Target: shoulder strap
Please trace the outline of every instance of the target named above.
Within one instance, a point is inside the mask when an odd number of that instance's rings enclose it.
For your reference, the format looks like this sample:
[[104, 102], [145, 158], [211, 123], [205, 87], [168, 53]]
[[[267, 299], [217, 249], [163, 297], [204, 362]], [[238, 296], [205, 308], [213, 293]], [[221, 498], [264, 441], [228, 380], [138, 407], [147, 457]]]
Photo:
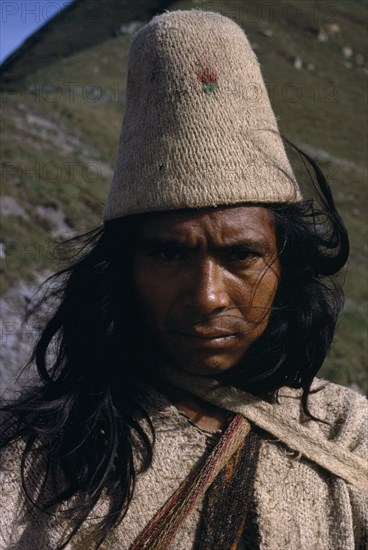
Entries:
[[133, 543], [131, 550], [142, 550], [146, 548], [152, 550], [160, 550], [168, 547], [178, 530], [190, 513], [202, 500], [207, 490], [222, 469], [243, 444], [251, 428], [250, 423], [241, 415], [236, 415], [227, 428], [221, 438], [203, 464], [191, 471], [178, 488], [155, 515]]
[[312, 431], [291, 418], [283, 415], [276, 407], [262, 399], [236, 388], [219, 386], [214, 380], [190, 376], [165, 373], [170, 382], [188, 391], [206, 401], [220, 407], [241, 415], [248, 420], [269, 433], [291, 449], [300, 453], [305, 457], [364, 492], [368, 493], [368, 461], [338, 444], [325, 438], [319, 434]]
[[[317, 433], [310, 430], [289, 417], [284, 416], [271, 404], [248, 393], [224, 387], [212, 387], [209, 391], [199, 387], [191, 387], [191, 391], [206, 401], [244, 416], [248, 420], [274, 436], [291, 449], [300, 453], [307, 458], [330, 472], [343, 479], [360, 490], [368, 493], [368, 464], [367, 460], [332, 441], [329, 441]], [[247, 398], [242, 402], [239, 398], [242, 393]]]

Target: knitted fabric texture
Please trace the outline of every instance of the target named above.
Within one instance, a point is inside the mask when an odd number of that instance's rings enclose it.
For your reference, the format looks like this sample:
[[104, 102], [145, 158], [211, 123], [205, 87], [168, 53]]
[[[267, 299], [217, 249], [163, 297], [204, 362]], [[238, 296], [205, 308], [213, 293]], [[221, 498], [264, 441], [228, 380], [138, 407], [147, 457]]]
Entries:
[[294, 202], [301, 199], [300, 191], [285, 151], [261, 72], [259, 63], [243, 30], [232, 20], [218, 13], [194, 9], [186, 11], [179, 10], [156, 16], [135, 34], [129, 50], [125, 109], [114, 176], [104, 214], [105, 221], [131, 214], [247, 203]]

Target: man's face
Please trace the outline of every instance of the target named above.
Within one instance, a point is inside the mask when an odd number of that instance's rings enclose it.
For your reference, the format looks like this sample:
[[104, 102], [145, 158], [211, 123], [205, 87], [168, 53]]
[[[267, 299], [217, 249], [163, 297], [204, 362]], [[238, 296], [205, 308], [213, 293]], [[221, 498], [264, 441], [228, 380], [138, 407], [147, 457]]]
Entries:
[[196, 211], [172, 212], [150, 216], [144, 219], [139, 227], [136, 252], [133, 261], [133, 283], [136, 290], [143, 320], [152, 334], [163, 356], [172, 366], [193, 374], [210, 375], [225, 371], [236, 365], [251, 345], [265, 330], [279, 281], [280, 267], [277, 253], [275, 229], [271, 215], [267, 209], [254, 206], [240, 206]]

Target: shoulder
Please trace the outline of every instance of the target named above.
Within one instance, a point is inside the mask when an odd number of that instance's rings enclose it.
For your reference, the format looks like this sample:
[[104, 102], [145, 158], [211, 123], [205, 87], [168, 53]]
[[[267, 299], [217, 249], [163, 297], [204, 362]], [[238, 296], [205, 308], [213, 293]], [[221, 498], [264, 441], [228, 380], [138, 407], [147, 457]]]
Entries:
[[11, 443], [4, 448], [0, 450], [0, 485], [1, 489], [0, 494], [0, 505], [3, 510], [4, 507], [11, 509], [11, 503], [17, 499], [22, 492], [22, 482], [21, 469], [22, 457], [25, 446], [24, 442], [20, 440]]
[[0, 485], [1, 489], [0, 494], [0, 541], [5, 544], [9, 542], [14, 536], [14, 530], [18, 533], [19, 527], [18, 521], [20, 513], [22, 494], [22, 486], [20, 469], [23, 446], [21, 442], [15, 442], [0, 451]]
[[313, 420], [304, 414], [301, 404], [301, 390], [283, 387], [279, 391], [279, 406], [296, 419], [302, 424], [317, 425], [326, 438], [342, 445], [350, 450], [361, 454], [364, 448], [368, 447], [368, 399], [354, 390], [322, 379], [315, 378], [310, 391], [307, 402], [310, 413], [320, 421]]
[[[17, 483], [21, 481], [20, 471], [21, 465], [21, 459], [24, 448], [24, 443], [21, 441], [15, 441], [0, 450], [0, 475], [2, 480], [11, 480]], [[0, 499], [1, 497], [1, 491], [0, 493]]]

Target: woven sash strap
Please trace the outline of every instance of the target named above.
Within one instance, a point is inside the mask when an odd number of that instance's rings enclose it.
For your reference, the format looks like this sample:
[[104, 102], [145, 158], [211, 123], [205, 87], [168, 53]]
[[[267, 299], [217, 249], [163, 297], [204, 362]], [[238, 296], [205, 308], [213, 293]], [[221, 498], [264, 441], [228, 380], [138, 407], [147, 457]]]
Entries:
[[222, 469], [243, 444], [251, 428], [250, 424], [242, 415], [236, 415], [213, 450], [208, 457], [203, 465], [192, 470], [173, 494], [161, 508], [134, 542], [130, 550], [140, 550], [149, 548], [151, 550], [161, 550], [168, 547], [178, 530], [190, 513], [202, 500], [207, 490]]
[[231, 387], [222, 387], [208, 381], [186, 375], [168, 373], [165, 377], [174, 385], [188, 391], [209, 403], [243, 416], [249, 421], [270, 434], [293, 450], [362, 491], [368, 494], [368, 463], [366, 458], [361, 457], [340, 445], [332, 441], [327, 440], [319, 434], [305, 427], [295, 420], [288, 417], [271, 404], [244, 391]]

